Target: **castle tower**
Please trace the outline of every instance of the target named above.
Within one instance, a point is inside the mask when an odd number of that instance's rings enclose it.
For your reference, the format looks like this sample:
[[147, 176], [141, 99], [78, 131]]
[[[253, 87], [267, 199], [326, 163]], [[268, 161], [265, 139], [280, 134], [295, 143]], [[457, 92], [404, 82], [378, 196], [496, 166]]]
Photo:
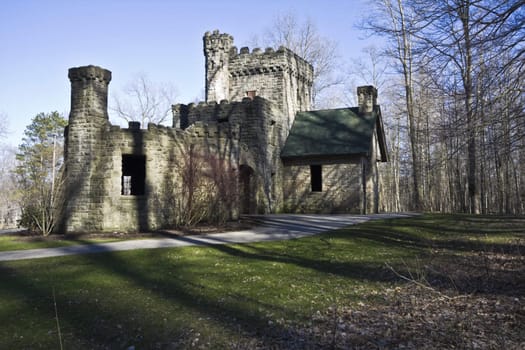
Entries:
[[256, 47], [251, 53], [248, 47], [242, 47], [239, 52], [233, 44], [233, 37], [228, 34], [222, 34], [217, 30], [212, 33], [206, 32], [203, 38], [206, 69], [206, 102], [220, 101], [225, 99], [229, 101], [241, 101], [247, 97], [252, 99], [256, 96], [262, 97], [274, 103], [281, 111], [279, 118], [285, 134], [288, 132], [298, 111], [305, 111], [311, 108], [313, 78], [313, 69], [312, 65], [285, 47], [281, 47], [276, 50], [269, 48], [262, 50]]
[[229, 99], [229, 57], [233, 42], [233, 37], [227, 34], [220, 34], [217, 30], [212, 33], [206, 32], [203, 39], [204, 43], [205, 67], [206, 72], [205, 91], [205, 97], [206, 101], [216, 101], [218, 102], [224, 99]]
[[61, 221], [57, 229], [63, 232], [71, 232], [94, 231], [100, 229], [101, 221], [97, 213], [95, 202], [101, 203], [99, 196], [103, 196], [102, 182], [99, 169], [103, 162], [102, 156], [104, 147], [105, 134], [109, 127], [107, 108], [108, 94], [108, 85], [111, 79], [111, 71], [95, 66], [85, 66], [69, 69], [69, 77], [71, 84], [71, 107], [68, 126], [66, 130], [65, 151], [64, 161], [66, 178], [63, 187], [63, 194], [67, 200], [62, 208]]

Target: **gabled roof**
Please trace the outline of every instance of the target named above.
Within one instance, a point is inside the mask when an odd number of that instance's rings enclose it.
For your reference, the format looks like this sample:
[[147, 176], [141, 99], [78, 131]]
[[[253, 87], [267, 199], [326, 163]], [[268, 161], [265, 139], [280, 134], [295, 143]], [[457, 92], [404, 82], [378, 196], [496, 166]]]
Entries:
[[358, 107], [301, 112], [297, 114], [281, 154], [282, 159], [314, 157], [327, 157], [332, 156], [336, 157], [358, 155], [368, 155], [371, 150], [372, 140], [374, 129], [378, 128], [378, 136], [382, 161], [386, 161], [386, 150], [379, 106], [375, 106], [373, 113], [359, 114]]

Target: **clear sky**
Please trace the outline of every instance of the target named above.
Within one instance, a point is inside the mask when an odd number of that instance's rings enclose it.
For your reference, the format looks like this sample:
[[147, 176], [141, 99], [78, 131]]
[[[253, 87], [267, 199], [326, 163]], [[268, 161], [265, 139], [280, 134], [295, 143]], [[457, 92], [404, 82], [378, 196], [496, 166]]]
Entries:
[[178, 100], [173, 103], [189, 103], [202, 96], [204, 85], [204, 62], [202, 39], [203, 33], [216, 29], [231, 34], [237, 47], [247, 46], [253, 35], [261, 35], [278, 14], [293, 12], [301, 19], [311, 17], [321, 35], [337, 42], [343, 58], [349, 60], [361, 55], [361, 49], [371, 43], [360, 39], [364, 35], [353, 26], [364, 12], [366, 0], [275, 0], [247, 1], [225, 0], [61, 0], [1, 0], [0, 5], [0, 111], [8, 116], [10, 134], [6, 142], [14, 146], [20, 143], [25, 128], [37, 113], [57, 110], [67, 117], [70, 103], [70, 85], [67, 75], [68, 68], [92, 64], [111, 70], [113, 78], [109, 88], [111, 93], [119, 90], [138, 73], [143, 72], [153, 81], [172, 83], [178, 89]]

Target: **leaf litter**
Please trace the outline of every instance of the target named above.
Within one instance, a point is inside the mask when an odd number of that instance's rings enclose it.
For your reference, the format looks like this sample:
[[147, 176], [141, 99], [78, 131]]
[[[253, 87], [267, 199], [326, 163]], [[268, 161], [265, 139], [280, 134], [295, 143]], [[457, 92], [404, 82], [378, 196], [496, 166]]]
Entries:
[[487, 250], [480, 252], [451, 255], [445, 250], [434, 250], [424, 266], [419, 266], [414, 274], [405, 265], [406, 271], [391, 269], [397, 280], [396, 284], [364, 294], [361, 300], [333, 305], [325, 310], [317, 310], [305, 324], [280, 319], [269, 322], [274, 330], [255, 337], [244, 336], [230, 346], [236, 349], [455, 349], [525, 349], [525, 333], [522, 328], [525, 323], [525, 256], [522, 250], [524, 241], [520, 241], [514, 246], [517, 250], [497, 251]]

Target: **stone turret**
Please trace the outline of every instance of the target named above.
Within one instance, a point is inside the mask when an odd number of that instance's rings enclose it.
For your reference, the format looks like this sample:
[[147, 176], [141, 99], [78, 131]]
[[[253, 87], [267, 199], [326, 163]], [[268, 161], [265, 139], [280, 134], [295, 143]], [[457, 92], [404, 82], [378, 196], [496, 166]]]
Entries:
[[378, 93], [376, 88], [373, 86], [361, 86], [357, 88], [358, 101], [359, 113], [371, 113], [377, 104], [377, 97]]
[[97, 194], [97, 189], [102, 192], [100, 168], [103, 163], [103, 154], [105, 135], [110, 127], [107, 110], [108, 100], [108, 85], [111, 79], [111, 71], [92, 65], [81, 67], [71, 68], [68, 75], [71, 83], [71, 108], [69, 118], [69, 123], [66, 130], [65, 151], [64, 163], [67, 174], [63, 187], [64, 194], [68, 199], [64, 205], [62, 219], [57, 229], [64, 232], [93, 231], [99, 230], [100, 220], [91, 210], [91, 201]]
[[229, 99], [229, 57], [233, 44], [233, 36], [226, 34], [220, 34], [217, 30], [212, 33], [206, 32], [203, 39], [204, 43], [205, 66], [206, 74], [205, 94], [206, 101], [220, 101], [224, 99]]
[[83, 116], [101, 117], [108, 119], [107, 109], [108, 91], [108, 85], [111, 79], [111, 71], [95, 66], [89, 66], [70, 68], [68, 76], [71, 82], [71, 106], [70, 119]]

